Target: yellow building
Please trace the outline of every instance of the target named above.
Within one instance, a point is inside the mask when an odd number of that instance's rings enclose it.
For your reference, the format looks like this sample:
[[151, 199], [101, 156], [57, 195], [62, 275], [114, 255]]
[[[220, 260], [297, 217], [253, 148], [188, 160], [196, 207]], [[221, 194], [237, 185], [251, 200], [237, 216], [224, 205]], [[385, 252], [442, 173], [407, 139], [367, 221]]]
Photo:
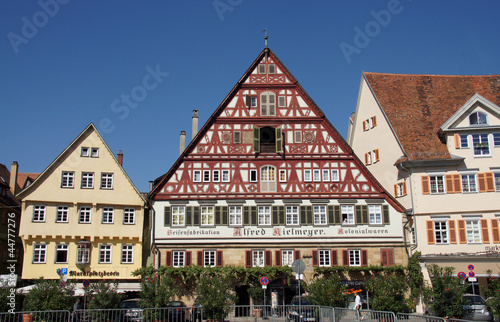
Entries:
[[128, 176], [122, 166], [123, 155], [120, 150], [116, 158], [92, 123], [43, 171], [43, 172], [32, 184], [17, 195], [22, 202], [22, 217], [20, 227], [20, 234], [24, 247], [24, 262], [22, 278], [28, 280], [43, 277], [47, 279], [59, 279], [58, 269], [67, 268], [68, 279], [93, 282], [104, 279], [115, 279], [120, 283], [119, 288], [137, 291], [139, 285], [131, 274], [135, 270], [143, 266], [143, 240], [148, 240], [147, 233], [144, 229], [144, 221], [147, 211], [145, 200]]

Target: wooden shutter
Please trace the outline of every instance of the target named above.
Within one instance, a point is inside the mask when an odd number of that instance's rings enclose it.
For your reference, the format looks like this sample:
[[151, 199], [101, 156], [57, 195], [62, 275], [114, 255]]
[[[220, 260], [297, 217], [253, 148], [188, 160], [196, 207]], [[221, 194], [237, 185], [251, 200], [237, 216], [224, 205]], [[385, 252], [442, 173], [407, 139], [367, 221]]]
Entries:
[[219, 206], [215, 207], [215, 225], [228, 225], [228, 207], [226, 206]]
[[370, 164], [369, 161], [369, 153], [365, 153], [365, 165], [369, 165]]
[[458, 220], [458, 227], [459, 243], [462, 244], [466, 244], [467, 242], [466, 229], [465, 220]]
[[434, 224], [434, 221], [432, 220], [428, 220], [426, 221], [427, 231], [427, 240], [429, 245], [434, 244], [435, 244]]
[[456, 225], [455, 220], [449, 220], [448, 222], [449, 232], [449, 236], [450, 244], [457, 244], [456, 231]]
[[243, 225], [248, 226], [246, 225], [250, 225], [250, 207], [248, 206], [244, 206], [243, 209]]
[[334, 223], [337, 224], [341, 224], [342, 220], [341, 219], [341, 206], [339, 205], [335, 205], [334, 208]]
[[218, 267], [222, 267], [223, 265], [223, 251], [221, 250], [217, 250], [216, 253], [216, 266]]
[[254, 126], [253, 129], [253, 149], [254, 153], [260, 153], [260, 128], [256, 126]]
[[167, 206], [165, 207], [164, 208], [164, 226], [170, 226], [171, 224], [171, 207]]
[[197, 207], [193, 207], [193, 225], [198, 226], [200, 225], [200, 206], [195, 206]]
[[317, 250], [313, 250], [312, 253], [312, 266], [314, 267], [318, 266], [318, 252]]
[[394, 184], [394, 197], [400, 197], [400, 195], [398, 195], [398, 184]]
[[459, 149], [461, 148], [460, 135], [457, 133], [454, 134], [455, 149]]
[[368, 206], [366, 205], [356, 205], [355, 208], [356, 220], [356, 224], [360, 225], [367, 224], [369, 223], [368, 216]]
[[272, 209], [272, 225], [278, 225], [279, 220], [278, 216], [279, 218], [278, 210], [278, 206], [273, 206], [271, 207]]
[[447, 174], [445, 175], [446, 191], [448, 193], [457, 193], [457, 192], [454, 185], [454, 179], [452, 174]]
[[248, 267], [252, 267], [252, 252], [251, 250], [247, 250], [246, 252], [245, 250], [245, 266]]
[[186, 220], [186, 224], [187, 226], [191, 226], [192, 224], [192, 207], [188, 207], [184, 208], [186, 209], [186, 214], [185, 212]]
[[172, 251], [168, 251], [165, 253], [166, 261], [166, 265], [167, 267], [172, 266]]
[[275, 265], [278, 266], [282, 266], [281, 255], [281, 250], [276, 250], [275, 253]]
[[361, 250], [361, 265], [364, 266], [368, 266], [368, 259], [367, 250]]
[[275, 128], [275, 139], [276, 149], [276, 153], [282, 153], [283, 151], [283, 138], [282, 131], [282, 127], [281, 125]]
[[376, 149], [372, 152], [374, 152], [374, 160], [375, 158], [374, 162], [376, 162], [380, 161], [379, 154], [379, 149]]
[[270, 250], [266, 250], [265, 253], [265, 266], [272, 266], [272, 252]]
[[483, 244], [486, 243], [490, 243], [489, 236], [488, 228], [488, 224], [487, 219], [481, 219], [480, 221], [482, 233], [482, 238]]
[[300, 206], [300, 221], [301, 225], [308, 225], [312, 224], [312, 206]]
[[197, 254], [198, 266], [202, 266], [202, 267], [204, 266], [203, 257], [203, 251], [198, 251]]
[[382, 266], [386, 267], [389, 266], [394, 266], [394, 249], [381, 249], [381, 256]]
[[459, 174], [453, 174], [453, 179], [454, 191], [457, 193], [461, 193], [462, 189], [461, 182], [461, 175]]
[[402, 182], [403, 188], [403, 195], [406, 195], [407, 193], [407, 189], [406, 182], [404, 181]]
[[390, 224], [389, 207], [388, 205], [382, 205], [382, 206], [383, 224], [386, 225]]
[[245, 96], [245, 104], [247, 108], [250, 108], [251, 106], [251, 98], [248, 94], [246, 95]]
[[485, 173], [479, 173], [477, 174], [478, 178], [478, 184], [479, 192], [487, 192], [486, 182], [486, 178]]
[[301, 259], [301, 254], [300, 250], [295, 250], [294, 253], [294, 260]]
[[430, 176], [424, 175], [423, 174], [421, 178], [422, 182], [422, 194], [430, 194], [429, 177]]
[[376, 127], [377, 125], [377, 123], [376, 116], [374, 116], [370, 119], [372, 119], [372, 127]]
[[342, 251], [343, 259], [343, 265], [345, 266], [349, 266], [349, 257], [348, 250], [344, 250]]
[[493, 219], [491, 219], [492, 235], [493, 243], [500, 243], [500, 234], [499, 223], [499, 219], [495, 218]]
[[492, 192], [495, 191], [494, 177], [494, 173], [492, 172], [487, 172], [486, 174], [485, 172], [486, 189], [488, 192]]
[[331, 253], [331, 265], [334, 266], [338, 266], [338, 263], [337, 250], [332, 250]]
[[363, 131], [364, 131], [368, 130], [366, 128], [366, 121], [363, 121], [362, 125], [363, 123]]
[[185, 266], [190, 266], [192, 263], [192, 252], [190, 251], [186, 251], [185, 254], [186, 258], [185, 259]]

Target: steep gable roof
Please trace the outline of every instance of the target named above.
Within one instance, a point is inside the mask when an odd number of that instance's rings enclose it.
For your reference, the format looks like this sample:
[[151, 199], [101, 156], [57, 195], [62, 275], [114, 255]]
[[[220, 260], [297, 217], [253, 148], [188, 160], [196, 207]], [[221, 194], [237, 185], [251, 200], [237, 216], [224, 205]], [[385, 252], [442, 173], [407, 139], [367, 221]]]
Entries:
[[408, 158], [414, 160], [452, 159], [445, 144], [442, 143], [438, 135], [440, 128], [445, 123], [477, 93], [496, 105], [500, 105], [500, 75], [474, 76], [417, 75], [372, 73], [364, 72], [363, 76], [369, 85], [381, 108], [387, 117], [390, 124], [394, 130]]

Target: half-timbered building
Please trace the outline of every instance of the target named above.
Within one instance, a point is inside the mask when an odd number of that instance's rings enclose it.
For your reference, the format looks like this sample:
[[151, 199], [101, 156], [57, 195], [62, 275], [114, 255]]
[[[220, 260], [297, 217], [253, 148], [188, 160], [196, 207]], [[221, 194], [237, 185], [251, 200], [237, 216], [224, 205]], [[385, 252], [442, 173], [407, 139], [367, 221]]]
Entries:
[[[403, 207], [389, 195], [374, 178], [290, 72], [270, 49], [265, 48], [202, 127], [168, 172], [156, 180], [150, 195], [155, 214], [154, 227], [155, 266], [168, 265], [179, 267], [191, 265], [212, 266], [244, 266], [291, 265], [295, 259], [303, 259], [306, 265], [305, 279], [309, 281], [316, 266], [337, 266], [406, 265], [407, 255], [403, 239]], [[245, 304], [244, 287], [237, 287], [241, 304]], [[293, 291], [280, 296], [279, 303], [285, 303]]]

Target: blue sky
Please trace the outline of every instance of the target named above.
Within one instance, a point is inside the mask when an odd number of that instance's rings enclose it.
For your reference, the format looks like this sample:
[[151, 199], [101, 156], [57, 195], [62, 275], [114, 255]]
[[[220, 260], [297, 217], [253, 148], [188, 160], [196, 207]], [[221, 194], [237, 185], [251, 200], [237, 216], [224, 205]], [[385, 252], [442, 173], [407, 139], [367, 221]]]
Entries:
[[2, 124], [0, 132], [0, 162], [9, 166], [14, 160], [19, 162], [21, 172], [42, 172], [90, 122], [94, 123], [114, 153], [123, 150], [125, 169], [140, 191], [147, 192], [150, 181], [168, 171], [179, 155], [179, 132], [184, 129], [190, 139], [192, 109], [198, 109], [202, 126], [264, 47], [264, 27], [268, 30], [269, 46], [292, 73], [345, 139], [347, 132], [348, 117], [355, 109], [362, 71], [392, 73], [421, 74], [483, 75], [500, 73], [500, 19], [500, 2], [496, 0], [472, 1], [452, 0], [430, 1], [419, 0], [265, 1], [256, 0], [112, 1], [43, 0], [37, 1], [2, 0], [0, 4], [0, 112]]

